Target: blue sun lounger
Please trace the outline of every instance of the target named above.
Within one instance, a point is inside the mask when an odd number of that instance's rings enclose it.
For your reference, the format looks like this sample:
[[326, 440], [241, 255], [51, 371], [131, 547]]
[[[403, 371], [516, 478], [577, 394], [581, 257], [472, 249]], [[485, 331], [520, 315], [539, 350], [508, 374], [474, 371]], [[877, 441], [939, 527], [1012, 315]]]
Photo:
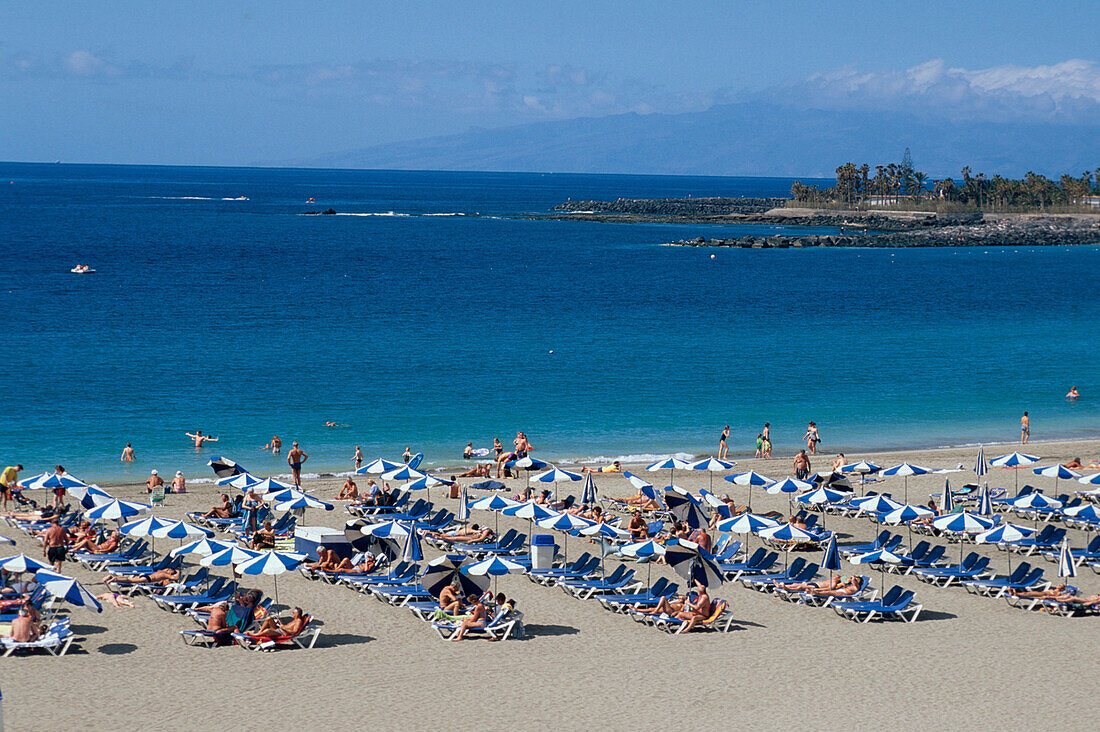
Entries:
[[578, 580], [590, 578], [599, 569], [600, 559], [586, 552], [567, 567], [532, 569], [527, 576], [531, 581], [547, 586], [555, 584], [559, 580]]
[[1022, 562], [1009, 577], [973, 580], [964, 580], [960, 584], [966, 588], [968, 592], [984, 596], [997, 598], [1012, 590], [1019, 591], [1049, 588], [1050, 582], [1044, 579], [1042, 568], [1032, 568], [1028, 563]]
[[559, 580], [557, 584], [566, 592], [580, 599], [587, 599], [600, 594], [623, 592], [631, 592], [641, 588], [644, 583], [636, 579], [634, 569], [627, 570], [625, 565], [620, 565], [611, 575], [604, 579], [582, 580]]
[[719, 562], [719, 568], [724, 574], [727, 580], [735, 581], [744, 576], [749, 576], [761, 574], [771, 569], [778, 561], [778, 553], [770, 550], [760, 546], [748, 560], [741, 562]]
[[954, 582], [959, 582], [970, 579], [980, 579], [993, 576], [994, 572], [988, 569], [990, 558], [981, 556], [973, 552], [966, 556], [960, 565], [938, 568], [914, 568], [911, 573], [922, 581], [938, 586], [947, 587]]
[[612, 612], [625, 613], [627, 609], [638, 605], [649, 607], [656, 606], [662, 597], [673, 598], [679, 591], [679, 585], [661, 576], [646, 592], [609, 594], [598, 595], [596, 598], [604, 608]]
[[901, 620], [905, 622], [915, 622], [923, 607], [915, 601], [913, 592], [894, 585], [880, 600], [866, 601], [837, 601], [830, 604], [836, 613], [842, 617], [858, 622], [867, 623], [876, 618], [883, 620]]

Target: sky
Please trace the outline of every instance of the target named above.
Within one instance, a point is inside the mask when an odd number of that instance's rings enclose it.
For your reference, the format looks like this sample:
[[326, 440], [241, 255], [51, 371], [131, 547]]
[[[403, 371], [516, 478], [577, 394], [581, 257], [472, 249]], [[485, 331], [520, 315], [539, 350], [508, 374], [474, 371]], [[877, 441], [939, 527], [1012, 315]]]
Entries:
[[754, 100], [835, 109], [941, 110], [948, 119], [1031, 117], [1056, 124], [1095, 120], [1100, 103], [1100, 3], [1092, 2], [684, 2], [350, 2], [93, 2], [4, 3], [0, 19], [0, 160], [235, 165], [272, 162], [480, 128], [624, 113], [679, 113], [705, 110], [713, 105]]

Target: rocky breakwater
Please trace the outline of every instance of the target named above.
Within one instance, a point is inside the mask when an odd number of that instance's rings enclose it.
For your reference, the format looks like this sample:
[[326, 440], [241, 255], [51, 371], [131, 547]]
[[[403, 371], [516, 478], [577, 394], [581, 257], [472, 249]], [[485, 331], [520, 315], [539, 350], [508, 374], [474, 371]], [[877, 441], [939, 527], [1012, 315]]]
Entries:
[[957, 217], [922, 222], [918, 225], [892, 230], [886, 227], [875, 231], [851, 231], [852, 221], [842, 223], [834, 219], [811, 217], [815, 221], [812, 225], [803, 220], [786, 222], [791, 225], [842, 226], [843, 233], [835, 235], [802, 235], [748, 236], [725, 239], [706, 239], [702, 237], [668, 243], [677, 246], [707, 246], [753, 248], [795, 248], [821, 246], [848, 247], [928, 247], [1100, 245], [1100, 216], [1080, 215], [1053, 216], [1000, 214], [983, 216], [966, 223], [957, 221]]

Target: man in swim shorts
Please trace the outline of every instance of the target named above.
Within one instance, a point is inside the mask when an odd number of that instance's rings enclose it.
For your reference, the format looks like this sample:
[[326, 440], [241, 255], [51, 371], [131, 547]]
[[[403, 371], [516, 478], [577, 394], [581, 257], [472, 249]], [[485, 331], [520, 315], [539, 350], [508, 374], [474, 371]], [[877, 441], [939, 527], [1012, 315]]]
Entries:
[[1021, 444], [1027, 444], [1030, 436], [1029, 417], [1026, 410], [1021, 418]]
[[310, 457], [304, 451], [300, 449], [298, 441], [293, 441], [291, 450], [287, 456], [287, 462], [291, 470], [293, 480], [295, 487], [301, 487], [301, 470], [302, 464]]
[[62, 565], [66, 557], [69, 535], [67, 530], [60, 525], [58, 518], [54, 517], [43, 538], [44, 554], [49, 562], [53, 564], [57, 573], [62, 573]]

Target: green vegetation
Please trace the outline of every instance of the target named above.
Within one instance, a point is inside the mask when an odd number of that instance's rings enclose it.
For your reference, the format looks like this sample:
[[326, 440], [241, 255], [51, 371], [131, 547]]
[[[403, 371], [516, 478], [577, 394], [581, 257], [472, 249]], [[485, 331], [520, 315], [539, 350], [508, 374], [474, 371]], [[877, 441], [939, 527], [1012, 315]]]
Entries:
[[933, 180], [913, 167], [910, 152], [907, 148], [901, 164], [875, 165], [873, 178], [870, 165], [848, 162], [836, 169], [837, 181], [834, 187], [807, 186], [796, 180], [791, 189], [793, 200], [789, 205], [822, 208], [918, 210], [953, 213], [986, 211], [1001, 212], [1100, 212], [1097, 207], [1087, 205], [1086, 197], [1100, 194], [1100, 168], [1077, 177], [1063, 175], [1056, 181], [1029, 171], [1022, 180], [1014, 180], [997, 175], [989, 178], [983, 173], [973, 175], [969, 166], [961, 170], [962, 181], [957, 182], [951, 178]]

